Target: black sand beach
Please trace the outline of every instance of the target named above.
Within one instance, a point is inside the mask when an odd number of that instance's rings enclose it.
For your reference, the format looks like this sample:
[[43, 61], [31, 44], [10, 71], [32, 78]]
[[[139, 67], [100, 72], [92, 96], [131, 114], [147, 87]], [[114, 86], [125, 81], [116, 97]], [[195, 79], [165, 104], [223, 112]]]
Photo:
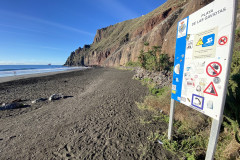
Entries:
[[[150, 115], [150, 113], [141, 111], [137, 108], [136, 103], [142, 101], [147, 92], [147, 88], [142, 86], [140, 82], [132, 79], [134, 73], [130, 71], [119, 70], [107, 68], [95, 68], [82, 71], [76, 71], [40, 77], [35, 77], [0, 83], [0, 103], [8, 103], [17, 99], [21, 99], [22, 103], [26, 104], [25, 108], [14, 109], [10, 110], [0, 110], [0, 159], [99, 159], [120, 159], [124, 160], [135, 159], [177, 159], [168, 152], [164, 150], [159, 143], [150, 144], [151, 148], [147, 149], [147, 153], [143, 149], [150, 142], [146, 139], [151, 133], [157, 130], [162, 131], [166, 130], [168, 124], [153, 124], [145, 125], [140, 123], [140, 117], [145, 117]], [[57, 93], [62, 93], [66, 98], [51, 102], [47, 100], [35, 104], [30, 103], [37, 98], [46, 98]]]

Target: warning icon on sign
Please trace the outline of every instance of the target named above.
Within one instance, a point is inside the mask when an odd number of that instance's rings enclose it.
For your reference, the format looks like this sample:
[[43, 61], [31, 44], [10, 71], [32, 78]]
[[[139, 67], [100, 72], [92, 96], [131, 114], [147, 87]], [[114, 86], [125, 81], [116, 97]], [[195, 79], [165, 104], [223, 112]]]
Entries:
[[204, 44], [202, 39], [200, 38], [196, 45], [197, 46], [203, 45]]
[[218, 96], [217, 92], [213, 83], [214, 82], [211, 82], [204, 91], [204, 93], [216, 96]]

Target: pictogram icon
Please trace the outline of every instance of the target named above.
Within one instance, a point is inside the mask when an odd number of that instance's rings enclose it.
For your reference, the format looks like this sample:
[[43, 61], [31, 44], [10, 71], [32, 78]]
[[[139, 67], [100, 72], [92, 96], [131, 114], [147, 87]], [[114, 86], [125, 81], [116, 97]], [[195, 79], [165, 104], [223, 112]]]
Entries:
[[197, 46], [203, 45], [204, 44], [202, 39], [200, 38], [196, 45]]
[[191, 105], [200, 109], [203, 110], [204, 102], [204, 97], [194, 94], [193, 93], [192, 98]]
[[228, 39], [226, 36], [222, 36], [219, 40], [219, 42], [218, 40], [219, 45], [225, 45], [227, 43]]
[[216, 96], [218, 96], [216, 89], [212, 81], [206, 88], [204, 91], [204, 93]]
[[221, 74], [222, 70], [222, 67], [220, 63], [218, 62], [212, 62], [208, 65], [207, 65], [206, 69], [206, 73], [211, 77], [216, 77]]

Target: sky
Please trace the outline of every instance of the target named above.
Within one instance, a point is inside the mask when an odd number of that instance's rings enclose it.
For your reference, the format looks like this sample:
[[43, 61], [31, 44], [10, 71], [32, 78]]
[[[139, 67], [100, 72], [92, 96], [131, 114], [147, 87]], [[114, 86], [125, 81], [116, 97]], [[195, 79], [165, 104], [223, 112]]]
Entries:
[[28, 64], [45, 65], [50, 63], [53, 65], [63, 65], [72, 51], [73, 51], [79, 47], [83, 47], [84, 44], [90, 44], [92, 43], [97, 30], [123, 21], [139, 17], [150, 12], [166, 2], [166, 0], [0, 0], [0, 65], [15, 65]]

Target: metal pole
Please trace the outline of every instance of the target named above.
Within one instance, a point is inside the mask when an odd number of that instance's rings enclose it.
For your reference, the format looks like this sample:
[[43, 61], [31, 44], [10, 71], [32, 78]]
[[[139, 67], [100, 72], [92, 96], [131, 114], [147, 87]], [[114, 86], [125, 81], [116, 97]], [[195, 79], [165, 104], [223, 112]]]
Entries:
[[211, 129], [209, 141], [208, 145], [207, 152], [205, 159], [206, 160], [213, 160], [214, 158], [215, 153], [218, 139], [219, 134], [221, 126], [222, 121], [220, 120], [221, 121], [213, 119]]
[[221, 111], [220, 115], [219, 120], [217, 120], [213, 119], [210, 135], [207, 152], [206, 155], [205, 160], [213, 160], [214, 158], [215, 153], [218, 139], [219, 134], [221, 125], [223, 118], [223, 114], [225, 103], [227, 91], [228, 81], [229, 81], [230, 73], [232, 58], [234, 41], [236, 24], [236, 17], [238, 2], [237, 0], [234, 0], [234, 5], [235, 9], [233, 15], [233, 20], [232, 31], [231, 29], [232, 34], [231, 43], [232, 43], [229, 51], [230, 53], [229, 60], [227, 68], [227, 74], [225, 80], [225, 86], [222, 101]]
[[168, 135], [168, 140], [171, 140], [172, 138], [173, 123], [174, 119], [175, 104], [175, 100], [173, 99], [171, 99], [170, 114], [169, 120]]

